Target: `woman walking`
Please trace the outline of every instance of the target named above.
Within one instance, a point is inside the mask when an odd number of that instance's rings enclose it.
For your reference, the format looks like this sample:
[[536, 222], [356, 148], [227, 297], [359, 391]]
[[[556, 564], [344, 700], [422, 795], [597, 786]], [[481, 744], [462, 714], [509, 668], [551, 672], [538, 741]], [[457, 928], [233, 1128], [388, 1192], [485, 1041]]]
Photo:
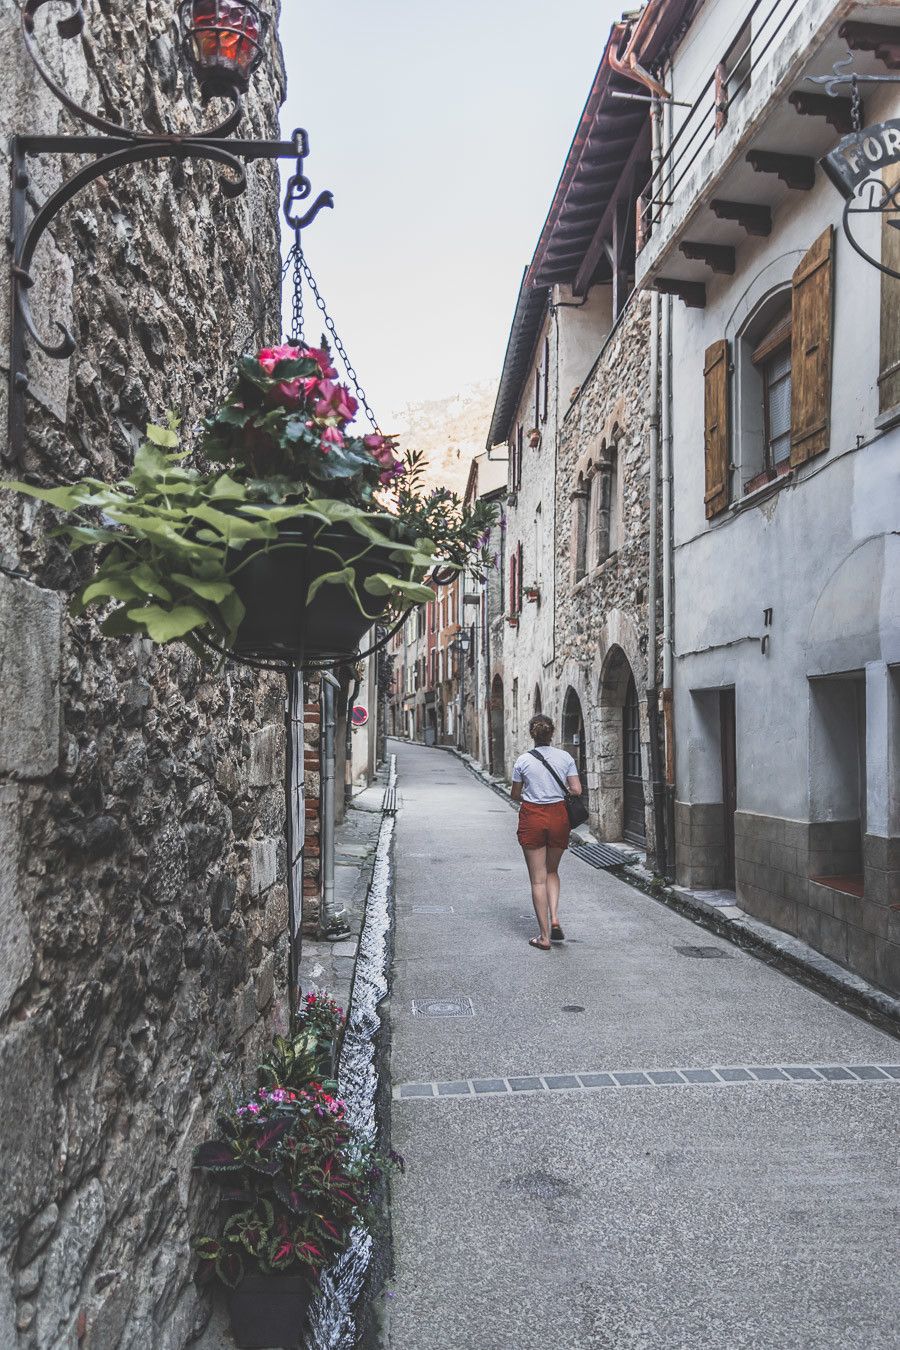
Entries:
[[539, 936], [529, 940], [531, 945], [540, 950], [551, 950], [551, 941], [564, 941], [564, 934], [559, 922], [560, 883], [558, 869], [562, 855], [568, 846], [570, 827], [563, 786], [574, 796], [581, 796], [582, 788], [575, 761], [567, 751], [551, 746], [555, 725], [547, 715], [539, 714], [530, 719], [529, 730], [535, 748], [518, 757], [513, 770], [512, 799], [521, 803], [517, 833], [529, 873], [534, 908], [540, 931]]

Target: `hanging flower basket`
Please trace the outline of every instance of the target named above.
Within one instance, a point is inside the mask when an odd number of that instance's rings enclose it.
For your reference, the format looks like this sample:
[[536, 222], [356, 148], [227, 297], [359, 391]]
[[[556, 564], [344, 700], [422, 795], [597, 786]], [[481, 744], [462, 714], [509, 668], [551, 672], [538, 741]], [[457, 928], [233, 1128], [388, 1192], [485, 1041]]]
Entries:
[[240, 360], [236, 383], [222, 406], [206, 421], [201, 451], [221, 469], [206, 473], [184, 466], [174, 417], [166, 427], [151, 426], [127, 477], [111, 484], [92, 479], [57, 487], [20, 483], [5, 484], [75, 516], [58, 530], [75, 549], [95, 545], [103, 549], [93, 574], [72, 602], [76, 614], [91, 604], [117, 602], [101, 626], [107, 636], [139, 635], [160, 643], [182, 639], [202, 655], [209, 645], [243, 656], [292, 660], [351, 656], [371, 624], [434, 599], [433, 582], [468, 568], [477, 574], [489, 564], [486, 548], [496, 509], [484, 502], [469, 507], [447, 489], [423, 490], [424, 460], [414, 452], [399, 460], [392, 438], [376, 432], [360, 436], [348, 430], [359, 406], [346, 387], [337, 383], [329, 349], [296, 345], [266, 349]]
[[[366, 583], [378, 575], [403, 580], [403, 569], [392, 546], [370, 544], [363, 553], [363, 542], [351, 526], [339, 524], [323, 529], [310, 519], [280, 525], [277, 538], [270, 546], [254, 545], [235, 556], [236, 562], [231, 581], [245, 610], [231, 647], [237, 654], [299, 661], [306, 658], [350, 656], [370, 626], [383, 618], [390, 604], [389, 592], [380, 599], [365, 592]], [[341, 581], [326, 580], [337, 571], [341, 574]]]

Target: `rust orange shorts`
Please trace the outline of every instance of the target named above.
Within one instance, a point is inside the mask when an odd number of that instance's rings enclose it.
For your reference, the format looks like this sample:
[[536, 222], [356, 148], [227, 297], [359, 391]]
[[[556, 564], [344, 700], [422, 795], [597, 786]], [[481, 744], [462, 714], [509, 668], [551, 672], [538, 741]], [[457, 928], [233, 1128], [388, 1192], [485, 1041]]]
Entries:
[[570, 826], [567, 812], [563, 801], [546, 804], [539, 804], [523, 801], [520, 808], [517, 832], [518, 841], [524, 848], [534, 848], [547, 846], [566, 850], [569, 842]]

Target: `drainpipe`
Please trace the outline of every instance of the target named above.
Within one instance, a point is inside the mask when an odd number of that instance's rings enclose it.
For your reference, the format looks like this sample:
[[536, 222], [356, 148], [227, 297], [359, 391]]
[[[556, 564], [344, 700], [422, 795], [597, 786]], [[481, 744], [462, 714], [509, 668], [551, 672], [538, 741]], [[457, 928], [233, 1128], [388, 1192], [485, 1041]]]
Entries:
[[340, 689], [340, 682], [329, 672], [322, 672], [323, 723], [322, 727], [323, 739], [321, 758], [321, 789], [320, 794], [321, 830], [322, 903], [319, 921], [320, 934], [328, 933], [334, 925], [335, 837], [335, 692]]
[[[663, 675], [662, 706], [665, 730], [665, 758], [667, 837], [667, 875], [673, 878], [675, 869], [674, 846], [675, 816], [675, 768], [673, 678], [674, 591], [673, 580], [673, 527], [672, 398], [672, 297], [666, 297], [663, 304], [662, 325], [662, 470], [663, 638]], [[666, 144], [671, 143], [672, 125], [672, 112], [669, 104], [666, 109]]]
[[[660, 310], [662, 298], [655, 288], [651, 294], [649, 412], [649, 535], [647, 695], [650, 770], [654, 826], [654, 870], [658, 873], [665, 873], [668, 842], [666, 826], [665, 785], [660, 756], [660, 740], [657, 645], [658, 625], [659, 515], [660, 399]], [[661, 161], [661, 102], [655, 96], [650, 109], [652, 141], [652, 167], [655, 176]]]

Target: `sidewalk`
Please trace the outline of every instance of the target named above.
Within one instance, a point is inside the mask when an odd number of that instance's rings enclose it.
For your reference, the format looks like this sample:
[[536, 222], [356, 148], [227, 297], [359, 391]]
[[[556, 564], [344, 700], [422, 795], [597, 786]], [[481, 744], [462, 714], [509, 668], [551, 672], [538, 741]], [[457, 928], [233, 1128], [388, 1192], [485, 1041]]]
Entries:
[[407, 1176], [392, 1187], [396, 1276], [385, 1343], [392, 1350], [713, 1350], [895, 1350], [895, 1274], [897, 1257], [896, 1122], [900, 1099], [900, 1044], [609, 874], [569, 857], [563, 864], [562, 922], [570, 940], [546, 955], [526, 945], [535, 925], [511, 808], [448, 754], [397, 743], [400, 796], [396, 856], [397, 925], [392, 1000], [393, 1144], [407, 1157]]

